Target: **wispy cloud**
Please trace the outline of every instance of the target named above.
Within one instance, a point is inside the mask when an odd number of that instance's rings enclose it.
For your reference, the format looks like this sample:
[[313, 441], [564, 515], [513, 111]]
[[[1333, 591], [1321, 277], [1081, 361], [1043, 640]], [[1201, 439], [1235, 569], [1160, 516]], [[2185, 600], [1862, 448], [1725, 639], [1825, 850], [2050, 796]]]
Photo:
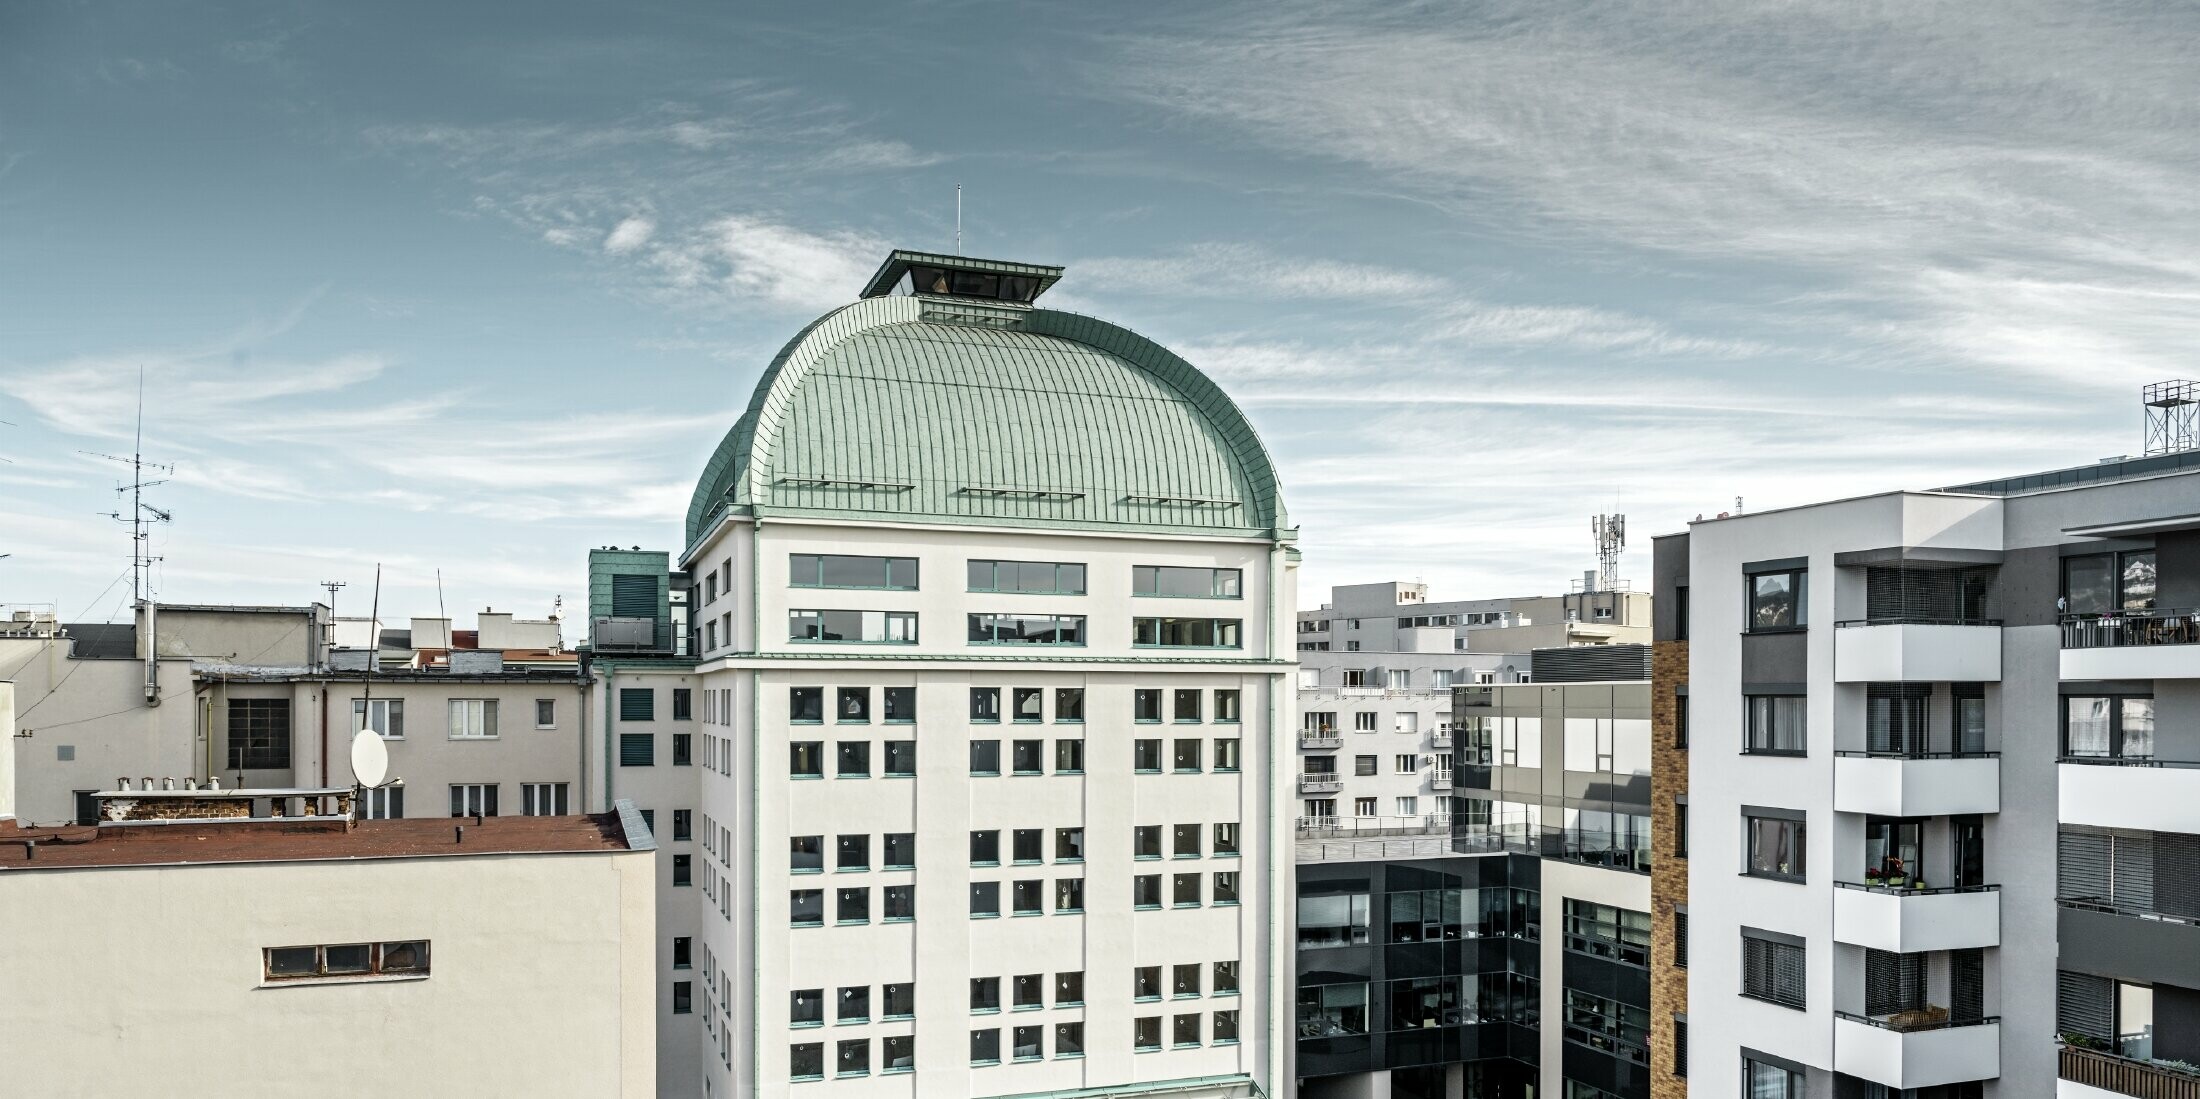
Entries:
[[1106, 288], [1112, 294], [1283, 299], [1365, 299], [1412, 301], [1434, 295], [1444, 288], [1442, 280], [1418, 273], [1363, 264], [1285, 256], [1251, 245], [1201, 242], [1169, 255], [1153, 257], [1104, 257], [1080, 260], [1076, 265], [1079, 281]]

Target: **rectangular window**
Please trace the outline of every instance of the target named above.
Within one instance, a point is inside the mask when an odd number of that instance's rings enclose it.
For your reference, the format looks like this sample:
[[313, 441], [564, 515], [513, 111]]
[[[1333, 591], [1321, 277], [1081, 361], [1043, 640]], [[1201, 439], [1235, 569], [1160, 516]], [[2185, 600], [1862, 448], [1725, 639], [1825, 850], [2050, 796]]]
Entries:
[[1215, 1045], [1235, 1044], [1239, 1041], [1238, 1014], [1237, 1010], [1221, 1010], [1213, 1013], [1213, 1025], [1212, 1040]]
[[1358, 733], [1374, 733], [1377, 729], [1377, 714], [1373, 712], [1354, 713], [1354, 731]]
[[1214, 741], [1214, 751], [1213, 770], [1217, 772], [1236, 772], [1240, 770], [1240, 740], [1236, 738], [1219, 738]]
[[686, 733], [673, 733], [672, 737], [673, 751], [673, 766], [691, 766], [693, 761], [692, 750], [692, 734]]
[[1237, 871], [1221, 871], [1213, 873], [1213, 884], [1212, 903], [1216, 905], [1235, 905], [1239, 903], [1238, 883], [1239, 876]]
[[1061, 913], [1080, 912], [1084, 910], [1084, 881], [1081, 877], [1072, 879], [1056, 879], [1055, 911]]
[[382, 976], [426, 977], [429, 973], [429, 942], [424, 940], [267, 948], [263, 949], [263, 980], [270, 982], [355, 979]]
[[882, 690], [883, 718], [885, 722], [901, 724], [912, 723], [916, 721], [916, 687], [887, 687]]
[[[363, 790], [362, 819], [404, 819], [404, 786], [391, 786], [375, 789]], [[91, 818], [80, 818], [80, 823], [92, 823]]]
[[1300, 1034], [1324, 1036], [1344, 1036], [1366, 1034], [1368, 1030], [1368, 983], [1361, 982], [1319, 985], [1299, 985], [1297, 993], [1297, 1015]]
[[1016, 915], [1037, 915], [1043, 912], [1043, 892], [1044, 882], [1039, 880], [1019, 880], [1011, 883], [1011, 912]]
[[1174, 692], [1172, 715], [1174, 720], [1179, 723], [1196, 723], [1201, 721], [1202, 715], [1203, 692], [1196, 689], [1179, 689]]
[[968, 643], [976, 645], [1014, 644], [1035, 644], [1081, 646], [1085, 644], [1085, 615], [1065, 615], [969, 614], [968, 618]]
[[790, 691], [789, 721], [793, 723], [821, 723], [824, 715], [823, 687], [792, 687]]
[[970, 772], [971, 776], [998, 776], [1000, 772], [1000, 742], [996, 740], [974, 740], [969, 742]]
[[815, 741], [790, 742], [790, 778], [823, 778], [823, 743]]
[[1802, 569], [1752, 574], [1746, 578], [1749, 617], [1747, 627], [1749, 632], [1774, 631], [1799, 628], [1807, 625], [1807, 571]]
[[1633, 966], [1647, 967], [1651, 928], [1649, 913], [1567, 898], [1564, 903], [1564, 946], [1567, 950], [1621, 962]]
[[1055, 990], [1055, 1006], [1059, 1007], [1084, 1005], [1084, 976], [1083, 971], [1056, 973]]
[[1805, 1074], [1799, 1071], [1745, 1057], [1744, 1062], [1743, 1094], [1750, 1099], [1807, 1099], [1808, 1094]]
[[882, 1073], [905, 1073], [914, 1071], [914, 1036], [908, 1035], [888, 1036], [882, 1039]]
[[1802, 819], [1749, 815], [1745, 812], [1744, 820], [1748, 850], [1747, 875], [1799, 882], [1805, 880], [1805, 823]]
[[870, 869], [870, 838], [866, 833], [837, 836], [836, 847], [836, 869], [840, 871], [861, 871]]
[[1240, 709], [1240, 691], [1233, 689], [1219, 689], [1214, 692], [1214, 721], [1218, 723], [1235, 724], [1241, 722]]
[[1241, 598], [1242, 571], [1237, 569], [1199, 567], [1138, 565], [1133, 568], [1133, 595], [1187, 598]]
[[1386, 671], [1385, 689], [1395, 691], [1404, 691], [1410, 689], [1410, 669], [1391, 669]]
[[972, 917], [979, 918], [998, 917], [1000, 913], [999, 882], [972, 882], [969, 891], [969, 912]]
[[1133, 619], [1133, 647], [1215, 648], [1237, 649], [1242, 647], [1241, 634], [1242, 620], [1227, 619], [1142, 617]]
[[884, 746], [885, 753], [883, 774], [888, 777], [914, 777], [916, 772], [916, 741], [885, 741]]
[[645, 732], [643, 733], [620, 733], [620, 765], [626, 767], [645, 767], [654, 765], [654, 734]]
[[673, 879], [673, 885], [677, 887], [692, 887], [692, 856], [685, 854], [677, 854], [672, 857]]
[[970, 688], [970, 704], [969, 715], [971, 721], [988, 723], [1001, 721], [1000, 700], [1000, 689], [992, 687]]
[[1747, 729], [1744, 754], [1792, 755], [1799, 756], [1807, 753], [1806, 713], [1807, 697], [1798, 695], [1754, 695], [1745, 697]]
[[692, 720], [692, 688], [672, 688], [673, 720]]
[[448, 701], [448, 736], [452, 739], [492, 739], [498, 736], [497, 716], [498, 710], [497, 700], [470, 699], [453, 699]]
[[1360, 893], [1309, 896], [1303, 895], [1298, 899], [1296, 925], [1300, 950], [1350, 945], [1363, 945], [1369, 943], [1370, 894]]
[[1395, 799], [1395, 815], [1410, 817], [1418, 814], [1418, 796], [1400, 796]]
[[822, 889], [790, 890], [790, 925], [796, 927], [819, 927], [823, 925], [824, 895]]
[[970, 1062], [974, 1065], [992, 1065], [1000, 1063], [1000, 1032], [998, 1028], [971, 1030]]
[[2067, 615], [2102, 615], [2125, 611], [2148, 610], [2156, 606], [2158, 586], [2155, 553], [2151, 550], [2064, 557], [2062, 562], [2063, 610]]
[[968, 591], [975, 593], [1003, 593], [1081, 595], [1086, 593], [1085, 565], [1072, 563], [1028, 562], [988, 560], [970, 560], [968, 564]]
[[789, 1078], [799, 1081], [824, 1079], [824, 1048], [822, 1043], [796, 1043], [789, 1046]]
[[653, 688], [629, 688], [620, 688], [619, 696], [620, 706], [620, 721], [654, 721], [654, 700], [655, 692]]
[[692, 837], [692, 810], [684, 809], [675, 809], [673, 813], [673, 840], [678, 841], [690, 841]]
[[229, 699], [227, 759], [229, 770], [283, 770], [292, 767], [292, 712], [290, 699]]
[[1079, 774], [1084, 772], [1084, 742], [1080, 739], [1064, 739], [1055, 741], [1056, 763], [1055, 771], [1059, 774]]
[[913, 833], [886, 833], [882, 841], [882, 855], [884, 869], [910, 869], [915, 867], [915, 838]]
[[1162, 721], [1162, 692], [1158, 689], [1134, 689], [1134, 722], [1156, 723]]
[[1145, 909], [1159, 909], [1162, 903], [1160, 875], [1136, 875], [1133, 881], [1133, 896], [1134, 908]]
[[1014, 1061], [1035, 1061], [1043, 1058], [1043, 1027], [1035, 1025], [1013, 1027], [1011, 1053]]
[[1158, 859], [1162, 857], [1162, 830], [1160, 826], [1134, 826], [1134, 859]]
[[[352, 699], [353, 734], [370, 727], [385, 739], [398, 740], [404, 739], [404, 708], [402, 699]], [[538, 702], [538, 708], [548, 701]]]
[[1201, 761], [1204, 742], [1199, 739], [1179, 739], [1174, 742], [1173, 759], [1173, 768], [1176, 773], [1197, 773], [1202, 769]]
[[1055, 1024], [1055, 1045], [1057, 1058], [1079, 1058], [1084, 1056], [1084, 1025], [1081, 1021]]
[[1000, 861], [1000, 834], [998, 830], [975, 830], [970, 832], [970, 861], [972, 866], [997, 866]]
[[1417, 754], [1407, 753], [1394, 756], [1394, 773], [1401, 775], [1412, 775], [1418, 773], [1419, 765], [1419, 758]]
[[871, 715], [871, 693], [868, 687], [842, 687], [837, 689], [834, 715], [837, 723], [869, 723]]
[[799, 874], [823, 872], [823, 837], [816, 835], [790, 837], [790, 871]]
[[1195, 873], [1174, 875], [1172, 886], [1172, 902], [1175, 907], [1198, 907], [1202, 902], [1202, 886], [1201, 875]]
[[1038, 775], [1044, 773], [1045, 742], [1041, 740], [1016, 740], [1011, 743], [1012, 761], [1012, 773], [1019, 775]]
[[560, 816], [568, 814], [568, 783], [526, 783], [522, 785], [523, 797], [523, 814], [529, 816]]
[[1213, 854], [1217, 857], [1235, 856], [1239, 854], [1239, 825], [1233, 821], [1229, 823], [1218, 823], [1213, 826]]
[[1378, 757], [1371, 755], [1355, 755], [1354, 760], [1354, 775], [1362, 777], [1373, 776], [1378, 773]]
[[970, 1006], [972, 1013], [991, 1013], [1001, 1010], [1000, 989], [1000, 979], [996, 977], [972, 978], [970, 984], [971, 993]]
[[454, 784], [450, 786], [451, 817], [488, 816], [498, 816], [497, 784]]
[[1134, 1001], [1149, 1001], [1161, 999], [1162, 994], [1161, 975], [1161, 967], [1157, 966], [1134, 967]]
[[1084, 688], [1057, 688], [1055, 696], [1055, 715], [1054, 720], [1058, 723], [1082, 723], [1084, 719]]
[[1134, 1051], [1158, 1051], [1161, 1047], [1161, 1026], [1162, 1020], [1160, 1016], [1134, 1018]]
[[673, 938], [672, 951], [672, 964], [674, 969], [683, 970], [692, 968], [692, 938], [683, 936]]
[[537, 729], [553, 729], [556, 725], [556, 703], [554, 699], [536, 699], [535, 704], [535, 724]]
[[915, 644], [919, 640], [916, 612], [856, 610], [803, 610], [789, 610], [789, 642]]
[[1689, 696], [1684, 693], [1676, 693], [1674, 701], [1674, 747], [1686, 750], [1689, 746]]
[[885, 922], [902, 922], [913, 920], [915, 915], [913, 894], [914, 885], [904, 885], [888, 886], [883, 888], [883, 906], [882, 917]]
[[822, 989], [803, 989], [792, 991], [790, 995], [790, 1024], [797, 1027], [822, 1025], [824, 1018], [824, 998]]
[[[836, 921], [841, 924], [859, 924], [868, 923], [870, 919], [870, 890], [864, 887], [839, 888], [836, 892]], [[675, 856], [676, 865], [685, 856]]]
[[1371, 818], [1378, 816], [1378, 799], [1374, 797], [1357, 797], [1355, 801], [1355, 816]]
[[2072, 758], [2150, 759], [2155, 753], [2155, 699], [2141, 696], [2068, 696], [2063, 699], [2063, 757]]
[[1801, 940], [1744, 927], [1741, 932], [1743, 981], [1742, 995], [1802, 1011], [1806, 1006], [1805, 948]]
[[1190, 1048], [1200, 1045], [1202, 1016], [1198, 1014], [1175, 1015], [1173, 1022], [1173, 1043], [1175, 1048]]
[[866, 1076], [869, 1072], [869, 1055], [870, 1043], [868, 1039], [849, 1039], [837, 1042], [836, 1065], [836, 1077], [842, 1078]]
[[1140, 739], [1134, 741], [1134, 773], [1160, 773], [1162, 769], [1161, 750], [1161, 741], [1157, 739]]
[[1239, 992], [1238, 962], [1234, 961], [1220, 961], [1213, 963], [1212, 981], [1213, 993], [1218, 996], [1235, 995]]
[[1060, 862], [1084, 862], [1084, 829], [1080, 827], [1056, 828], [1055, 835], [1055, 861]]
[[918, 564], [915, 558], [803, 554], [790, 554], [790, 588], [847, 588], [897, 590], [918, 590]]

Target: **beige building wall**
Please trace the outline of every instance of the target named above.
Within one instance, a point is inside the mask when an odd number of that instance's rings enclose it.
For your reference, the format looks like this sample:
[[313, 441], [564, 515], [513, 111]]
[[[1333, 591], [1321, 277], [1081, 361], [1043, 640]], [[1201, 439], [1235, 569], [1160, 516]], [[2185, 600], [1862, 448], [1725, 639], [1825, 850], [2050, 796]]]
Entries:
[[160, 607], [153, 617], [153, 630], [147, 631], [144, 611], [138, 613], [138, 656], [145, 656], [149, 638], [162, 656], [189, 656], [208, 663], [303, 667], [319, 663], [317, 654], [326, 640], [328, 609], [317, 604], [309, 608], [211, 609]]
[[[12, 1094], [67, 1099], [129, 1092], [183, 1096], [432, 1095], [655, 1096], [654, 983], [647, 956], [654, 919], [653, 868], [647, 851], [63, 869], [10, 873], [6, 885], [8, 911], [43, 915], [11, 921], [0, 946], [0, 1032], [8, 1035], [7, 1089]], [[426, 978], [354, 983], [264, 983], [261, 952], [266, 947], [405, 939], [428, 939], [432, 970]]]
[[24, 820], [43, 824], [68, 822], [76, 817], [75, 792], [111, 789], [124, 774], [134, 778], [191, 775], [198, 757], [192, 683], [188, 659], [160, 660], [160, 706], [146, 705], [143, 660], [128, 659], [71, 660], [69, 638], [0, 638], [0, 680], [14, 684], [17, 732], [0, 749], [13, 757], [18, 815]]

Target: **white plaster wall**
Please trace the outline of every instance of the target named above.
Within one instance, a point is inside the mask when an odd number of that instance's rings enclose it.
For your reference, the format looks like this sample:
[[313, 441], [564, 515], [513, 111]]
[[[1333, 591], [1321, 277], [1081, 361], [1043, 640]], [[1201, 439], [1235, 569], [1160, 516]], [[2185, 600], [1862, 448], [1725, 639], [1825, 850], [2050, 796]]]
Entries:
[[[591, 853], [11, 871], [6, 884], [9, 911], [67, 915], [12, 921], [0, 963], [0, 1028], [9, 1034], [8, 1089], [16, 1094], [68, 1099], [141, 1089], [171, 1094], [286, 1097], [300, 1094], [652, 1096], [656, 1087], [649, 971], [641, 958], [654, 914], [645, 855]], [[262, 986], [263, 947], [415, 938], [431, 941], [431, 976], [419, 981]], [[168, 912], [156, 935], [147, 933], [148, 912]]]

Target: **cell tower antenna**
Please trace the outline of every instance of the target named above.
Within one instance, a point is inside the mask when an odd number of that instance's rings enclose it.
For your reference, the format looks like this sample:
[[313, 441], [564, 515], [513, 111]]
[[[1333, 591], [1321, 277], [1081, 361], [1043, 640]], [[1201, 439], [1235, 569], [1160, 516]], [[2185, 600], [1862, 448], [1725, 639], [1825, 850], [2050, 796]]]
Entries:
[[117, 511], [104, 513], [109, 517], [132, 527], [132, 550], [133, 606], [141, 605], [150, 596], [146, 576], [151, 565], [163, 559], [150, 555], [149, 530], [152, 525], [172, 522], [172, 513], [144, 502], [144, 490], [166, 483], [166, 478], [147, 480], [147, 472], [172, 476], [175, 465], [147, 462], [142, 453], [144, 371], [142, 365], [139, 372], [136, 420], [132, 454], [128, 457], [88, 451], [82, 453], [128, 467], [132, 472], [130, 484], [117, 486], [117, 495], [127, 493], [131, 499], [128, 513]]
[[1598, 586], [1600, 590], [1609, 591], [1617, 590], [1619, 560], [1625, 545], [1625, 514], [1613, 513], [1594, 516], [1592, 520], [1592, 532], [1595, 538], [1598, 563]]

